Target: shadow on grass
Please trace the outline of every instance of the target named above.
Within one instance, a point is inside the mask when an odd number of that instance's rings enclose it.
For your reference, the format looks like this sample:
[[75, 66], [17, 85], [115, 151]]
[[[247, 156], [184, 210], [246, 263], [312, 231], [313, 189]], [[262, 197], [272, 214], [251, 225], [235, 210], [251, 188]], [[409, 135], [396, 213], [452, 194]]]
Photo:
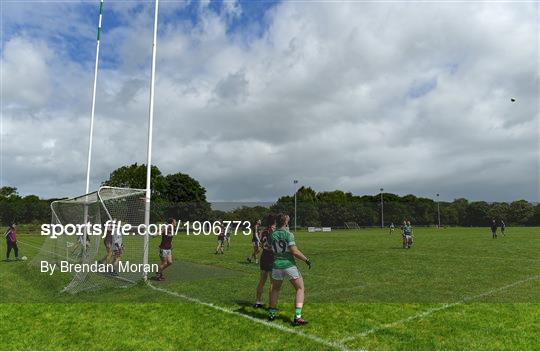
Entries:
[[258, 266], [258, 262], [257, 264], [253, 262], [249, 262], [245, 260], [241, 260], [243, 261], [237, 261], [237, 265], [238, 264], [245, 266], [249, 266], [256, 265]]
[[[233, 311], [266, 321], [268, 320], [268, 316], [267, 305], [263, 308], [257, 308], [253, 307], [253, 302], [243, 301], [235, 301], [236, 305], [237, 303], [241, 307]], [[280, 315], [278, 311], [278, 315], [276, 315], [275, 321], [281, 321], [286, 324], [292, 324], [292, 321], [288, 318]]]

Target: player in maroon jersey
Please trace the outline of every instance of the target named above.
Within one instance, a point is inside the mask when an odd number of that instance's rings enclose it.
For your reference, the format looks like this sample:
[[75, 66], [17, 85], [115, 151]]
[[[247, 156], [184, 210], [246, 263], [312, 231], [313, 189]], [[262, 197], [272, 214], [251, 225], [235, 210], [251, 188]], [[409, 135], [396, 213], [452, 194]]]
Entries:
[[14, 251], [16, 260], [19, 260], [18, 248], [17, 244], [16, 233], [16, 225], [17, 224], [14, 223], [10, 224], [5, 234], [6, 242], [7, 246], [6, 257], [6, 261], [10, 261], [9, 260], [10, 253], [13, 248]]
[[260, 234], [261, 220], [257, 220], [252, 229], [252, 252], [250, 256], [246, 259], [249, 263], [253, 262], [258, 263], [257, 258], [257, 256], [260, 250], [261, 245], [260, 238]]
[[[264, 220], [264, 225], [265, 227], [261, 234], [260, 239], [260, 243], [262, 250], [260, 261], [260, 275], [258, 284], [256, 290], [256, 302], [254, 306], [256, 308], [263, 308], [262, 297], [264, 287], [269, 275], [272, 271], [273, 267], [274, 256], [272, 248], [269, 239], [269, 237], [275, 229], [276, 223], [276, 218], [274, 214], [268, 214]], [[270, 291], [272, 287], [272, 282], [270, 280]]]
[[161, 236], [162, 236], [160, 245], [159, 246], [159, 254], [161, 261], [155, 280], [162, 281], [166, 279], [163, 275], [163, 271], [173, 263], [172, 254], [172, 242], [176, 225], [177, 224], [176, 219], [170, 218], [167, 223], [168, 225], [162, 231]]

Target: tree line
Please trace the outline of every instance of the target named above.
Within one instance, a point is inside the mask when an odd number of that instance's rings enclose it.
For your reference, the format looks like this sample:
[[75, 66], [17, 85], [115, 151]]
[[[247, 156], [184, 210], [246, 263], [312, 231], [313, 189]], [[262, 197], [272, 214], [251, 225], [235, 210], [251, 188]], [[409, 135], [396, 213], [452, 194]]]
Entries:
[[[355, 222], [360, 226], [381, 226], [381, 214], [383, 214], [385, 227], [391, 224], [400, 225], [405, 218], [417, 225], [437, 225], [440, 213], [440, 221], [442, 226], [488, 226], [492, 219], [496, 219], [499, 224], [502, 219], [506, 224], [521, 225], [540, 225], [540, 204], [533, 204], [525, 200], [519, 200], [511, 202], [501, 202], [469, 201], [463, 197], [450, 202], [442, 201], [438, 203], [432, 199], [410, 195], [400, 196], [392, 193], [358, 196], [351, 193], [337, 190], [329, 192], [317, 192], [309, 187], [301, 187], [297, 193], [297, 220], [298, 226], [320, 226], [343, 227], [345, 222]], [[294, 214], [294, 196], [283, 196], [271, 208], [275, 211], [281, 211]]]
[[[360, 226], [380, 226], [382, 210], [386, 227], [393, 222], [396, 226], [406, 219], [417, 225], [437, 225], [439, 213], [442, 226], [488, 226], [492, 219], [501, 220], [510, 225], [540, 226], [540, 204], [533, 204], [525, 200], [518, 200], [511, 202], [499, 202], [469, 201], [463, 197], [450, 202], [441, 201], [410, 195], [401, 196], [390, 193], [360, 196], [338, 190], [329, 192], [317, 192], [309, 187], [302, 187], [296, 192], [297, 223], [300, 227], [317, 226], [343, 227], [346, 222], [355, 222]], [[204, 220], [247, 220], [253, 222], [264, 217], [268, 212], [294, 214], [294, 195], [282, 196], [271, 206], [243, 206], [229, 211], [213, 210], [206, 198], [206, 189], [196, 180], [186, 174], [180, 173], [163, 175], [157, 166], [153, 166], [151, 171], [152, 207], [151, 221], [157, 222], [173, 216], [183, 221]], [[56, 199], [42, 199], [35, 195], [20, 196], [15, 187], [5, 186], [0, 189], [0, 220], [4, 226], [10, 222], [27, 223], [46, 223], [51, 220], [50, 203]], [[145, 189], [146, 175], [146, 165], [133, 164], [115, 169], [101, 185]]]

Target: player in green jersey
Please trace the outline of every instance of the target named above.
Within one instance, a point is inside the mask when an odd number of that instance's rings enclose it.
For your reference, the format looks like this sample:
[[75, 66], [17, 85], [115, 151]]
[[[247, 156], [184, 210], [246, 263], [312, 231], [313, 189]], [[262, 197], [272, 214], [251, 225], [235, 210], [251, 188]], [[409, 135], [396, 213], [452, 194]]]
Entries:
[[295, 314], [293, 322], [294, 325], [304, 325], [308, 322], [302, 318], [302, 311], [304, 300], [304, 284], [303, 279], [296, 265], [295, 258], [304, 261], [311, 269], [312, 262], [297, 248], [293, 233], [288, 231], [289, 216], [285, 214], [278, 214], [276, 221], [276, 229], [270, 236], [270, 241], [274, 255], [274, 262], [272, 272], [272, 286], [270, 294], [269, 315], [269, 321], [274, 320], [277, 312], [277, 306], [279, 294], [282, 283], [285, 278], [289, 280], [296, 290], [295, 299]]

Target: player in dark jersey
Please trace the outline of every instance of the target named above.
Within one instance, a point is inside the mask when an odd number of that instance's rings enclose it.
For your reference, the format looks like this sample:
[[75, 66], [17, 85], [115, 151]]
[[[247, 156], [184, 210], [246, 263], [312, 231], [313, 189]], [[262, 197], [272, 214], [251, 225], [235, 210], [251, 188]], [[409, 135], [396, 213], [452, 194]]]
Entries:
[[252, 262], [258, 263], [257, 256], [260, 250], [260, 232], [261, 220], [257, 220], [253, 227], [252, 232], [252, 251], [251, 255], [247, 258], [247, 261], [251, 263]]
[[13, 248], [14, 252], [16, 260], [19, 260], [19, 256], [17, 243], [16, 234], [16, 224], [14, 223], [8, 227], [8, 229], [5, 234], [7, 251], [6, 249], [6, 261], [9, 261], [10, 253]]
[[493, 219], [492, 222], [491, 226], [492, 236], [493, 239], [497, 238], [497, 224], [495, 219]]
[[[274, 214], [268, 214], [264, 220], [264, 225], [265, 227], [261, 233], [260, 240], [260, 245], [262, 249], [262, 252], [260, 260], [260, 275], [258, 284], [256, 290], [256, 302], [254, 306], [256, 308], [263, 308], [262, 297], [264, 287], [269, 275], [272, 271], [273, 267], [274, 257], [273, 251], [270, 242], [270, 236], [275, 229], [276, 223], [276, 218]], [[270, 280], [270, 291], [272, 288], [272, 284]]]
[[177, 224], [176, 219], [171, 218], [167, 222], [168, 226], [162, 230], [161, 237], [161, 242], [159, 246], [159, 254], [161, 261], [158, 271], [155, 278], [158, 281], [162, 281], [166, 279], [163, 275], [163, 271], [173, 263], [172, 254], [172, 242], [176, 225]]

